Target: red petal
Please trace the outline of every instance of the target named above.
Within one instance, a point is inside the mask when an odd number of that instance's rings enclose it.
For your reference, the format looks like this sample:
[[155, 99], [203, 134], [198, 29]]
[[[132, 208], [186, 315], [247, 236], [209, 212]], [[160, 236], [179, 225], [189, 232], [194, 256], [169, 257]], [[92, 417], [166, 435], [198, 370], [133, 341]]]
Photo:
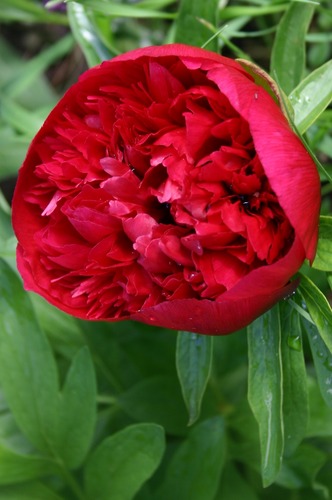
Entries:
[[131, 316], [131, 319], [152, 325], [160, 326], [176, 330], [182, 330], [211, 335], [222, 335], [234, 332], [246, 326], [260, 315], [265, 312], [281, 299], [291, 294], [297, 286], [299, 282], [293, 282], [288, 285], [280, 289], [272, 291], [268, 294], [248, 297], [244, 299], [227, 299], [225, 293], [225, 297], [219, 302], [206, 300], [188, 299], [183, 299], [164, 302], [148, 309], [143, 309], [138, 313]]
[[219, 87], [242, 117], [248, 121], [255, 147], [271, 186], [288, 218], [302, 242], [308, 259], [313, 260], [315, 255], [318, 233], [318, 221], [320, 205], [320, 182], [316, 167], [308, 152], [299, 139], [291, 129], [280, 109], [269, 94], [242, 74], [234, 71], [224, 66], [209, 72], [209, 76]]

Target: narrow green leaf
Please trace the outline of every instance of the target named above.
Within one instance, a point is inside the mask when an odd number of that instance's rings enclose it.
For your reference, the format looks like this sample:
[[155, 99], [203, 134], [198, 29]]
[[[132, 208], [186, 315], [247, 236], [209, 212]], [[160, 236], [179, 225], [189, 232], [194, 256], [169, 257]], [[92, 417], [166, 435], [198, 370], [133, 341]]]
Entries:
[[[218, 0], [211, 0], [207, 2], [206, 0], [198, 0], [194, 1], [190, 0], [181, 0], [178, 12], [178, 17], [175, 24], [175, 42], [184, 43], [195, 46], [202, 46], [211, 36], [211, 32], [209, 28], [200, 22], [201, 18], [205, 23], [209, 23], [214, 27], [217, 23], [217, 14]], [[218, 51], [218, 45], [217, 38], [214, 38], [209, 44], [207, 48], [213, 51]]]
[[161, 427], [154, 424], [138, 424], [127, 427], [103, 441], [90, 457], [85, 467], [85, 484], [87, 495], [90, 500], [131, 500], [140, 488], [151, 476], [159, 465], [165, 449], [164, 431]]
[[313, 267], [322, 271], [332, 272], [332, 217], [328, 216], [321, 216], [319, 224], [319, 237], [317, 251], [315, 259], [313, 263]]
[[211, 337], [183, 331], [178, 333], [176, 352], [176, 365], [183, 396], [189, 415], [189, 421], [188, 425], [191, 425], [199, 418], [203, 396], [210, 376], [212, 363], [213, 349], [213, 338]]
[[57, 456], [60, 457], [65, 464], [70, 469], [77, 468], [83, 461], [87, 453], [91, 443], [95, 426], [96, 416], [96, 382], [93, 364], [87, 347], [83, 347], [76, 355], [73, 360], [65, 381], [64, 387], [59, 399], [58, 411], [54, 416], [53, 427], [48, 431], [52, 437], [53, 449]]
[[176, 0], [142, 0], [137, 3], [137, 4], [140, 8], [149, 9], [158, 9], [166, 7], [176, 2]]
[[[33, 111], [38, 110], [42, 111], [43, 107], [50, 109], [57, 103], [57, 96], [55, 91], [42, 70], [23, 90], [19, 97], [19, 104], [25, 108]], [[11, 85], [16, 84], [16, 79], [22, 76], [26, 65], [30, 66], [28, 73], [35, 71], [32, 62], [35, 58], [26, 61], [22, 57], [5, 39], [0, 37], [0, 82], [1, 92], [5, 87], [10, 93]], [[38, 85], [38, 92], [35, 91]], [[46, 116], [46, 112], [41, 114]]]
[[21, 485], [16, 485], [5, 487], [0, 487], [0, 500], [64, 500], [63, 497], [58, 496], [55, 492], [51, 490], [43, 484], [35, 482], [25, 483]]
[[306, 309], [307, 309], [319, 332], [319, 333], [330, 352], [332, 353], [332, 310], [330, 305], [323, 293], [319, 289], [306, 275], [302, 275], [300, 285], [298, 289], [305, 302], [301, 305]]
[[308, 400], [307, 381], [302, 339], [302, 335], [298, 312], [287, 303], [289, 302], [280, 303], [281, 323], [281, 346], [283, 378], [283, 414], [285, 443], [285, 448], [284, 452], [286, 456], [292, 455], [305, 436], [308, 422]]
[[213, 500], [217, 491], [220, 478], [225, 458], [225, 429], [222, 417], [218, 416], [202, 422], [192, 428], [187, 439], [182, 443], [174, 454], [167, 469], [164, 481], [159, 491], [157, 491], [155, 496], [156, 500], [182, 500], [186, 499], [195, 500]]
[[321, 394], [316, 380], [312, 377], [308, 377], [309, 399], [309, 421], [306, 436], [309, 437], [332, 437], [332, 408], [326, 405], [326, 403]]
[[9, 127], [0, 129], [0, 162], [1, 166], [0, 171], [0, 180], [10, 176], [15, 176], [24, 159], [27, 150], [31, 140], [31, 137], [15, 136], [12, 130]]
[[71, 30], [76, 40], [83, 52], [87, 62], [90, 67], [100, 64], [104, 60], [112, 59], [112, 55], [108, 49], [103, 43], [98, 36], [95, 28], [84, 6], [77, 2], [70, 2], [67, 6], [67, 12]]
[[[323, 178], [326, 178], [332, 184], [332, 178], [327, 169], [321, 163], [311, 147], [305, 137], [301, 135], [294, 122], [293, 118], [293, 114], [294, 110], [288, 99], [287, 100], [281, 91], [280, 96], [283, 104], [283, 108], [292, 127], [299, 137], [305, 147], [309, 153], [315, 163]], [[275, 74], [276, 81], [279, 86], [278, 75]]]
[[20, 280], [4, 261], [0, 260], [0, 382], [5, 394], [6, 399], [14, 415], [18, 425], [31, 442], [39, 449], [45, 451], [50, 451], [50, 444], [47, 437], [51, 420], [56, 411], [58, 382], [55, 362], [50, 347], [35, 318], [29, 297], [23, 290]]
[[0, 443], [0, 485], [6, 485], [18, 483], [34, 479], [41, 478], [52, 473], [56, 470], [56, 465], [44, 459], [34, 456], [25, 455], [17, 453]]
[[[145, 18], [149, 19], [150, 18], [173, 19], [175, 16], [175, 14], [166, 12], [160, 12], [156, 10], [140, 8], [139, 4], [136, 6], [116, 3], [112, 1], [105, 2], [101, 0], [74, 0], [88, 8], [91, 9], [104, 15], [114, 17], [122, 17]], [[68, 0], [68, 3], [72, 2], [73, 0]]]
[[305, 66], [305, 37], [315, 9], [314, 5], [295, 2], [290, 2], [289, 6], [278, 26], [271, 56], [271, 76], [277, 75], [279, 84], [284, 92], [288, 94], [297, 86], [303, 77]]
[[303, 327], [306, 331], [310, 346], [314, 362], [318, 383], [322, 397], [323, 397], [327, 405], [332, 408], [332, 354], [327, 347], [320, 335], [315, 325], [303, 319], [302, 321]]
[[40, 77], [48, 67], [58, 59], [64, 56], [72, 49], [74, 42], [72, 35], [68, 34], [62, 38], [57, 42], [36, 56], [25, 64], [19, 66], [17, 70], [6, 83], [3, 88], [2, 91], [12, 98], [16, 97], [19, 95]]
[[47, 11], [43, 6], [29, 0], [1, 0], [0, 20], [25, 22], [29, 23], [38, 22], [50, 23], [63, 25], [67, 25], [67, 19], [65, 15], [60, 13]]
[[13, 231], [11, 225], [11, 213], [10, 208], [1, 190], [0, 191], [0, 240], [1, 242], [6, 240], [13, 235]]
[[332, 100], [332, 59], [312, 72], [304, 79], [297, 86], [289, 95], [289, 99], [294, 109], [294, 121], [297, 128], [302, 135], [317, 119], [330, 103]]
[[242, 16], [250, 16], [254, 17], [266, 15], [273, 14], [285, 11], [289, 5], [287, 2], [283, 4], [273, 5], [249, 6], [233, 6], [222, 8], [219, 13], [219, 17], [224, 20]]
[[284, 443], [283, 423], [282, 414], [283, 386], [281, 360], [281, 338], [279, 309], [278, 305], [256, 320], [248, 328], [248, 345], [249, 363], [248, 400], [259, 427], [261, 454], [261, 468], [263, 484], [265, 487], [271, 484], [276, 478], [280, 469]]
[[17, 103], [8, 96], [2, 94], [0, 102], [0, 109], [2, 116], [3, 120], [5, 121], [15, 129], [24, 134], [31, 135], [31, 137], [36, 134], [39, 129], [43, 123], [43, 119], [35, 112], [31, 112], [31, 110], [27, 110], [21, 105]]
[[12, 269], [16, 274], [17, 272], [16, 257], [16, 253], [17, 241], [15, 236], [11, 236], [11, 237], [1, 241], [1, 237], [0, 240], [1, 244], [0, 245], [0, 258], [2, 258]]

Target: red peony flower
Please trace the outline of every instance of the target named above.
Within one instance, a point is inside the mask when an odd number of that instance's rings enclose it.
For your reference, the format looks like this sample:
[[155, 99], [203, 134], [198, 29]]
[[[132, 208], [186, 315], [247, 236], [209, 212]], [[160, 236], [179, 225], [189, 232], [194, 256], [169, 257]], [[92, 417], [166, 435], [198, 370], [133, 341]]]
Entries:
[[226, 334], [243, 327], [297, 287], [290, 279], [306, 259], [313, 260], [317, 241], [320, 183], [313, 161], [290, 127], [263, 77], [256, 75], [268, 90], [263, 89], [240, 63], [202, 49], [180, 45], [166, 45], [135, 50], [87, 71], [56, 106], [33, 141], [19, 175], [13, 206], [13, 221], [18, 240], [18, 266], [27, 289], [37, 292], [62, 310], [83, 319], [112, 321], [131, 319], [175, 329], [212, 334]]

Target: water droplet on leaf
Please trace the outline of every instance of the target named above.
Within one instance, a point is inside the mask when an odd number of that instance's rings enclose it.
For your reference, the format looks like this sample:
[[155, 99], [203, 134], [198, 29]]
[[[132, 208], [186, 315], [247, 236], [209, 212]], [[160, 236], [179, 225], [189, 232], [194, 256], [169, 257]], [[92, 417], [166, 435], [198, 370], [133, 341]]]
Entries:
[[328, 359], [327, 357], [323, 364], [329, 371], [332, 371], [332, 358], [328, 357]]
[[289, 335], [287, 339], [287, 343], [290, 348], [297, 351], [300, 351], [302, 347], [302, 341], [300, 336], [298, 335]]

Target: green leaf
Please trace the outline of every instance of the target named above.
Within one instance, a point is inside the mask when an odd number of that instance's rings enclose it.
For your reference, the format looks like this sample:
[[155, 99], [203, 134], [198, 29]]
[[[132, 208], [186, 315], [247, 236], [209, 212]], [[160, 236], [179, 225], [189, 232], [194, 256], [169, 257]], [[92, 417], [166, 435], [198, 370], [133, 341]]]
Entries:
[[0, 500], [64, 500], [63, 497], [56, 495], [54, 491], [51, 490], [47, 487], [40, 483], [35, 482], [31, 483], [27, 483], [20, 485], [11, 486], [5, 487], [0, 487]]
[[309, 401], [309, 420], [306, 435], [308, 437], [332, 437], [332, 408], [328, 407], [322, 396], [318, 386], [316, 380], [311, 377], [308, 377]]
[[0, 20], [7, 21], [15, 21], [31, 23], [38, 22], [50, 23], [63, 25], [67, 25], [67, 19], [65, 15], [60, 13], [47, 11], [43, 6], [29, 0], [1, 0]]
[[[15, 236], [12, 236], [1, 242], [0, 248], [0, 258], [1, 258], [17, 273], [16, 257], [16, 253], [17, 241]], [[0, 240], [1, 241], [1, 237]]]
[[91, 442], [95, 421], [96, 384], [93, 366], [88, 352], [85, 347], [74, 357], [64, 385], [63, 392], [59, 393], [58, 373], [50, 346], [44, 334], [40, 329], [33, 313], [33, 308], [28, 295], [24, 292], [17, 275], [0, 259], [0, 382], [11, 410], [21, 430], [37, 448], [63, 461], [69, 469], [77, 467], [85, 457]]
[[195, 500], [213, 500], [217, 491], [220, 477], [225, 458], [225, 429], [222, 417], [217, 416], [199, 423], [191, 430], [188, 437], [179, 447], [174, 454], [166, 471], [165, 479], [159, 491], [157, 491], [155, 496], [156, 500], [182, 500], [186, 499]]
[[142, 0], [137, 4], [138, 6], [139, 4], [140, 8], [154, 9], [159, 9], [170, 5], [176, 2], [176, 0]]
[[112, 59], [112, 55], [108, 49], [103, 43], [98, 36], [95, 28], [84, 6], [77, 2], [70, 2], [67, 6], [67, 12], [71, 30], [76, 40], [83, 52], [87, 62], [90, 67], [100, 64], [104, 60]]
[[295, 124], [300, 133], [303, 134], [317, 119], [332, 101], [332, 59], [312, 72], [304, 79], [297, 86], [289, 95], [289, 99], [293, 107], [295, 116], [294, 119]]
[[11, 211], [9, 206], [1, 190], [0, 191], [0, 241], [2, 242], [6, 240], [12, 236], [13, 235], [13, 231], [11, 225]]
[[228, 19], [232, 19], [234, 17], [246, 16], [250, 16], [254, 17], [272, 14], [282, 12], [286, 10], [289, 4], [285, 2], [284, 4], [272, 5], [250, 6], [233, 6], [221, 8], [219, 15], [220, 19], [224, 20]]
[[50, 444], [47, 438], [49, 431], [49, 425], [56, 411], [58, 383], [56, 366], [50, 347], [35, 318], [29, 297], [23, 290], [20, 280], [4, 261], [0, 260], [0, 382], [5, 394], [8, 403], [14, 415], [18, 425], [31, 442], [39, 449], [43, 451], [50, 451]]
[[[199, 20], [201, 20], [214, 26], [217, 24], [217, 14], [218, 0], [194, 0], [181, 0], [179, 9], [178, 17], [175, 24], [175, 32], [174, 41], [180, 43], [201, 47], [211, 36], [211, 30]], [[214, 38], [207, 47], [209, 50], [216, 51], [218, 50], [218, 43], [217, 38]]]
[[279, 309], [278, 305], [252, 323], [248, 328], [249, 365], [248, 400], [259, 427], [261, 454], [261, 471], [264, 488], [269, 485], [276, 479], [280, 469], [283, 450], [283, 439], [282, 400], [283, 396], [282, 391], [281, 340]]
[[130, 416], [136, 420], [141, 421], [154, 422], [164, 427], [167, 433], [178, 435], [184, 435], [187, 431], [187, 414], [181, 393], [178, 381], [175, 377], [165, 376], [156, 376], [144, 380], [138, 383], [120, 396], [118, 403], [123, 410]]
[[94, 369], [88, 349], [84, 346], [76, 355], [73, 360], [67, 375], [64, 386], [59, 398], [58, 411], [54, 415], [53, 424], [48, 433], [52, 436], [53, 450], [62, 460], [69, 469], [77, 468], [83, 461], [89, 449], [92, 439], [94, 431], [96, 418], [96, 383]]
[[261, 467], [261, 454], [259, 436], [259, 428], [257, 422], [249, 405], [247, 398], [243, 398], [234, 408], [228, 419], [227, 424], [231, 431], [228, 441], [228, 450], [230, 458], [236, 462], [249, 466], [250, 469], [260, 473]]
[[36, 134], [39, 129], [42, 125], [44, 120], [38, 114], [26, 109], [22, 106], [14, 101], [6, 95], [1, 95], [0, 105], [1, 113], [3, 118], [7, 123], [20, 132], [31, 135], [31, 137]]
[[56, 308], [39, 295], [31, 293], [30, 298], [34, 307], [38, 321], [42, 329], [46, 334], [55, 352], [66, 359], [71, 360], [76, 354], [86, 343], [83, 335], [75, 318]]
[[271, 56], [271, 74], [273, 78], [276, 73], [280, 85], [283, 91], [288, 94], [297, 86], [303, 77], [305, 66], [305, 37], [315, 9], [314, 5], [295, 2], [290, 2], [289, 6], [282, 18], [278, 26]]
[[159, 426], [154, 424], [136, 424], [128, 427], [105, 439], [91, 455], [86, 465], [85, 472], [85, 485], [88, 498], [92, 500], [131, 500], [140, 488], [151, 476], [158, 466], [163, 455], [165, 446], [163, 429]]
[[60, 58], [63, 57], [72, 49], [74, 42], [72, 35], [68, 34], [50, 47], [43, 51], [25, 64], [20, 64], [15, 72], [13, 73], [11, 77], [2, 88], [3, 92], [12, 98], [14, 98], [18, 96], [39, 78], [50, 65]]
[[315, 259], [313, 263], [313, 267], [322, 271], [332, 271], [332, 217], [328, 216], [321, 216], [319, 224], [319, 237], [317, 251]]
[[233, 462], [228, 462], [225, 466], [220, 483], [220, 487], [215, 500], [259, 500], [259, 499], [252, 487], [238, 471], [236, 467]]
[[[99, 12], [105, 16], [118, 17], [123, 17], [144, 18], [148, 19], [151, 18], [172, 19], [176, 16], [172, 13], [164, 12], [160, 12], [156, 10], [140, 8], [139, 4], [134, 6], [130, 5], [116, 3], [112, 1], [105, 2], [101, 0], [77, 0], [77, 2], [94, 11]], [[72, 2], [74, 0], [68, 0], [68, 3]]]
[[332, 354], [327, 347], [320, 335], [315, 325], [303, 319], [302, 322], [304, 328], [307, 334], [313, 358], [320, 391], [327, 405], [332, 408]]
[[303, 488], [315, 487], [316, 485], [315, 479], [318, 472], [322, 467], [326, 461], [327, 455], [315, 447], [308, 444], [302, 444], [295, 453], [284, 461], [279, 475], [276, 482], [287, 489], [296, 490]]
[[287, 303], [289, 302], [280, 303], [281, 323], [281, 330], [282, 334], [281, 343], [283, 382], [283, 419], [284, 425], [285, 447], [284, 452], [286, 456], [292, 455], [305, 436], [308, 420], [308, 396], [306, 370], [303, 350], [302, 335], [298, 312]]
[[212, 363], [213, 347], [213, 338], [189, 332], [179, 332], [177, 339], [176, 358], [176, 363], [177, 371], [184, 399], [189, 415], [189, 421], [188, 425], [191, 425], [199, 418], [203, 396], [210, 376]]
[[0, 485], [6, 485], [18, 483], [43, 477], [52, 473], [56, 470], [56, 465], [40, 457], [25, 455], [17, 453], [0, 443]]
[[323, 293], [319, 289], [308, 277], [302, 274], [300, 285], [298, 289], [304, 301], [302, 305], [309, 313], [318, 330], [319, 333], [328, 349], [332, 354], [332, 310], [330, 305]]
[[31, 443], [29, 442], [21, 432], [16, 423], [13, 415], [8, 407], [9, 406], [2, 406], [6, 404], [0, 392], [0, 397], [2, 400], [0, 418], [0, 441], [3, 446], [20, 455], [30, 455], [33, 451]]
[[0, 162], [1, 166], [0, 173], [0, 180], [10, 176], [15, 176], [20, 166], [23, 161], [31, 140], [31, 137], [15, 136], [12, 130], [7, 127], [0, 129]]
[[[41, 116], [46, 116], [47, 112], [46, 109], [50, 109], [57, 103], [57, 96], [55, 91], [51, 84], [46, 77], [43, 69], [35, 77], [31, 79], [31, 83], [24, 87], [18, 98], [17, 102], [25, 108], [34, 112], [38, 109], [38, 113], [42, 113]], [[39, 59], [40, 54], [27, 61], [23, 59], [21, 55], [14, 50], [12, 45], [3, 38], [0, 37], [0, 83], [1, 91], [6, 88], [8, 96], [12, 85], [15, 87], [17, 78], [21, 78], [24, 74], [26, 65], [28, 65], [28, 73], [35, 71], [35, 58]], [[45, 113], [41, 110], [45, 106]], [[38, 92], [35, 91], [38, 86]]]

